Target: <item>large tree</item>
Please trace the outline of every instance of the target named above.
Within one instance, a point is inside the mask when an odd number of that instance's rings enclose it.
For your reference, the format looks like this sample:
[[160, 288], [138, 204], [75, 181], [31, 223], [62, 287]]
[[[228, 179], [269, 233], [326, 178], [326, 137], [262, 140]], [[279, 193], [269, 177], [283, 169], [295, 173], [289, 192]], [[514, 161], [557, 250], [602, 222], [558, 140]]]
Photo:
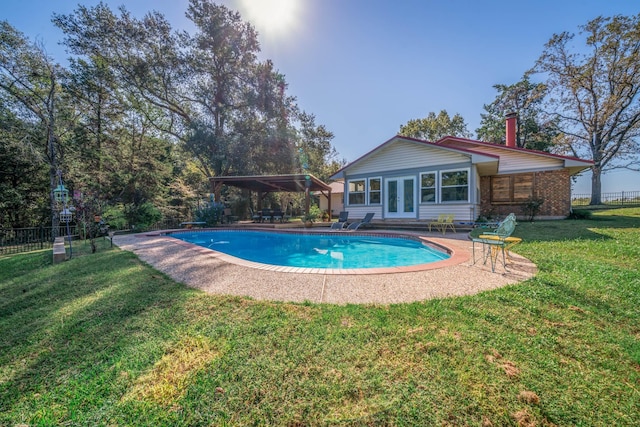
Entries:
[[61, 96], [60, 81], [64, 70], [47, 55], [42, 46], [29, 40], [19, 31], [5, 21], [0, 21], [0, 90], [21, 106], [13, 110], [22, 113], [22, 120], [39, 125], [43, 130], [40, 142], [41, 152], [46, 153], [47, 162], [49, 166], [50, 198], [53, 232], [57, 233], [59, 221], [58, 210], [54, 196], [53, 189], [57, 186], [60, 161], [60, 152], [59, 145], [61, 137], [57, 120], [61, 107], [58, 102]]
[[[640, 104], [638, 96], [640, 88], [640, 15], [634, 16], [599, 17], [580, 27], [580, 40], [574, 34], [566, 32], [554, 35], [548, 42], [534, 69], [548, 77], [547, 83], [550, 92], [547, 100], [549, 112], [557, 119], [559, 129], [564, 135], [564, 150], [573, 155], [588, 155], [593, 160], [591, 204], [601, 204], [601, 176], [603, 172], [615, 168], [640, 169], [638, 137], [640, 133]], [[577, 43], [584, 43], [583, 48], [577, 49]]]
[[517, 147], [544, 151], [548, 151], [552, 146], [557, 133], [556, 124], [542, 114], [542, 104], [546, 91], [546, 84], [530, 82], [528, 74], [524, 75], [521, 81], [511, 85], [497, 84], [493, 86], [498, 93], [494, 101], [484, 106], [485, 113], [481, 114], [480, 126], [476, 131], [478, 140], [504, 144], [506, 136], [505, 113], [517, 113], [516, 142]]
[[437, 115], [433, 112], [429, 112], [426, 118], [408, 120], [408, 122], [400, 127], [399, 135], [421, 139], [429, 141], [436, 141], [446, 136], [453, 136], [465, 138], [470, 138], [471, 134], [468, 130], [465, 122], [461, 115], [457, 113], [451, 118], [446, 110], [442, 110]]
[[331, 145], [331, 141], [334, 137], [333, 133], [326, 129], [325, 125], [316, 125], [315, 120], [315, 115], [303, 112], [299, 116], [299, 121], [298, 140], [297, 144], [301, 169], [310, 173], [322, 180], [326, 180], [343, 166], [344, 162], [339, 161], [335, 148]]
[[159, 129], [183, 143], [197, 162], [204, 176], [251, 173], [256, 171], [256, 165], [268, 166], [263, 172], [289, 170], [292, 166], [290, 152], [293, 148], [289, 119], [294, 109], [292, 98], [285, 95], [286, 83], [270, 61], [258, 62], [259, 45], [254, 27], [243, 21], [238, 13], [206, 0], [190, 0], [186, 16], [195, 24], [196, 33], [174, 32], [165, 17], [156, 12], [150, 13], [140, 20], [134, 18], [122, 7], [118, 16], [103, 4], [90, 8], [80, 6], [74, 14], [54, 17], [54, 21], [66, 34], [65, 42], [74, 54], [100, 58], [109, 64], [122, 85], [136, 98], [155, 108], [141, 110], [149, 113], [147, 119]]

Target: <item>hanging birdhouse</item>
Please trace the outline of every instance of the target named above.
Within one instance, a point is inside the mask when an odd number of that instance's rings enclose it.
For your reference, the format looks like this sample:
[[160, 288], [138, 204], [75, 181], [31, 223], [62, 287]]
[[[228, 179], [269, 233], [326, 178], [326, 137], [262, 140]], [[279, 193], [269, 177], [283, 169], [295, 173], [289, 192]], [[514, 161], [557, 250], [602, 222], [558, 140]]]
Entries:
[[69, 193], [69, 192], [61, 182], [53, 191], [56, 202], [62, 203], [68, 201]]
[[73, 214], [71, 210], [67, 208], [64, 208], [60, 213], [60, 221], [65, 222], [67, 223], [71, 221]]

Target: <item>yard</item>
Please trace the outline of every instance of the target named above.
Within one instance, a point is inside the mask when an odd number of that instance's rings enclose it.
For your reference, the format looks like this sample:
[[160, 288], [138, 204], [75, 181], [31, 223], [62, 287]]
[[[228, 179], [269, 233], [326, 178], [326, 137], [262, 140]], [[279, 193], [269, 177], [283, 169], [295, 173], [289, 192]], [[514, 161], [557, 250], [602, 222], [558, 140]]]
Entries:
[[80, 256], [83, 248], [74, 248], [74, 259], [52, 266], [50, 250], [0, 257], [0, 425], [147, 426], [272, 425], [338, 425], [627, 426], [640, 425], [640, 207], [596, 212], [592, 219], [521, 223], [513, 234], [525, 240], [515, 250], [535, 262], [541, 270], [535, 278], [520, 284], [477, 295], [390, 306], [342, 306], [259, 302], [244, 298], [208, 295], [178, 284], [139, 261], [136, 257], [102, 242], [97, 254]]

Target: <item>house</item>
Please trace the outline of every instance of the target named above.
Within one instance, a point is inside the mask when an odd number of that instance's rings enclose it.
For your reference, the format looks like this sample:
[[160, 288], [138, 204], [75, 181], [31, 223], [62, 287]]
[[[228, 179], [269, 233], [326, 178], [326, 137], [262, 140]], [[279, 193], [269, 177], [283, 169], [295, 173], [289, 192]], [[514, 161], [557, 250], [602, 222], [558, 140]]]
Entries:
[[[331, 187], [331, 202], [330, 204], [332, 212], [331, 211], [332, 216], [337, 217], [340, 212], [344, 210], [344, 183], [341, 181], [337, 181], [328, 185]], [[329, 200], [325, 197], [319, 197], [319, 208], [323, 211], [329, 210]], [[314, 195], [321, 195], [321, 192], [314, 192]]]
[[571, 211], [571, 177], [594, 165], [592, 161], [515, 147], [515, 116], [507, 116], [507, 145], [490, 143], [455, 137], [445, 137], [435, 143], [402, 136], [395, 136], [341, 169], [331, 179], [344, 181], [344, 207], [349, 213], [349, 218], [362, 218], [368, 212], [373, 212], [377, 220], [430, 220], [441, 214], [455, 214], [455, 221], [472, 221], [482, 216], [489, 217], [504, 216], [513, 211], [517, 216], [525, 216], [524, 204], [529, 200], [542, 200], [536, 219], [557, 219], [566, 217]]

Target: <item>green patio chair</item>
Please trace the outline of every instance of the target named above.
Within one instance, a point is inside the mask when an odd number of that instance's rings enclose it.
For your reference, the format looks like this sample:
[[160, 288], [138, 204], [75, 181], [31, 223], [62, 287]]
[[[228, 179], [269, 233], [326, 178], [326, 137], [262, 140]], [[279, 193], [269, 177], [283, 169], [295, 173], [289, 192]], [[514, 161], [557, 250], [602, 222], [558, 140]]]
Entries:
[[511, 213], [501, 222], [495, 231], [488, 231], [475, 238], [472, 238], [473, 252], [473, 264], [476, 264], [475, 249], [475, 243], [482, 243], [482, 253], [483, 263], [486, 264], [488, 258], [491, 260], [491, 264], [492, 272], [495, 272], [495, 266], [498, 260], [500, 253], [502, 253], [502, 262], [506, 271], [506, 259], [505, 252], [512, 246], [520, 241], [520, 239], [516, 242], [510, 236], [515, 230], [517, 224], [515, 214]]

